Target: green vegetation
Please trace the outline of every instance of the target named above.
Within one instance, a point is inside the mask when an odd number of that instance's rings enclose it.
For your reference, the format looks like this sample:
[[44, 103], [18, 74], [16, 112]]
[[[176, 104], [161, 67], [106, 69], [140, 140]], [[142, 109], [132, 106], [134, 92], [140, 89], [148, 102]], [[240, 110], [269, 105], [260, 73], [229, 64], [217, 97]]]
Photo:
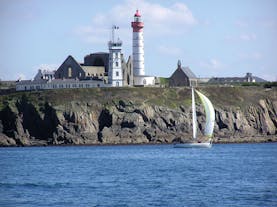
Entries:
[[266, 88], [277, 87], [277, 82], [268, 82], [264, 84], [265, 89]]
[[246, 82], [241, 84], [243, 86], [263, 86], [264, 84], [264, 83], [250, 82]]
[[[171, 108], [178, 108], [181, 106], [190, 107], [191, 101], [191, 91], [189, 87], [175, 88], [154, 88], [150, 87], [140, 88], [129, 88], [95, 88], [73, 89], [64, 89], [26, 92], [12, 92], [7, 95], [0, 95], [0, 110], [2, 110], [6, 105], [13, 106], [19, 101], [24, 100], [28, 103], [32, 103], [38, 111], [44, 110], [45, 104], [46, 102], [53, 106], [60, 107], [70, 107], [70, 102], [86, 103], [94, 107], [108, 107], [113, 105], [121, 100], [125, 102], [130, 102], [134, 105], [139, 106], [145, 103], [152, 105], [164, 106]], [[224, 86], [220, 87], [216, 86], [207, 86], [205, 87], [200, 87], [197, 89], [201, 91], [206, 95], [207, 95], [215, 106], [226, 108], [227, 107], [244, 108], [252, 104], [258, 104], [260, 99], [277, 99], [277, 87], [268, 90], [262, 87], [253, 86], [249, 87], [238, 86], [234, 87], [228, 87]], [[276, 83], [274, 83], [271, 87], [276, 86]]]
[[215, 83], [200, 83], [201, 86], [219, 86], [217, 87], [224, 86], [230, 87], [232, 86], [239, 87], [237, 86], [249, 87], [253, 86], [258, 87], [262, 87], [266, 88], [277, 87], [277, 82], [265, 82], [267, 83], [263, 82], [235, 82], [231, 83], [223, 84]]
[[160, 86], [161, 85], [165, 87], [168, 87], [169, 85], [169, 78], [159, 77], [160, 82]]
[[10, 89], [15, 88], [15, 81], [1, 81], [0, 79], [0, 89]]

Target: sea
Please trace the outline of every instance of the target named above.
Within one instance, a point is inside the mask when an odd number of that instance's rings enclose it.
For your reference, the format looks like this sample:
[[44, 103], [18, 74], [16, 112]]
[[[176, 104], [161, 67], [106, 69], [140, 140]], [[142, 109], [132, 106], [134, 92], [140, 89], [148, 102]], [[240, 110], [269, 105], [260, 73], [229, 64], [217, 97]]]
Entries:
[[65, 207], [71, 206], [120, 207], [135, 207], [156, 206], [181, 207], [186, 206], [190, 207], [197, 206], [246, 206], [256, 207], [277, 206], [277, 143], [264, 143], [260, 144], [215, 144], [209, 149], [198, 149], [194, 148], [188, 149], [175, 148], [171, 145], [137, 145], [115, 146], [87, 146], [0, 148], [0, 207], [25, 207], [42, 206]]

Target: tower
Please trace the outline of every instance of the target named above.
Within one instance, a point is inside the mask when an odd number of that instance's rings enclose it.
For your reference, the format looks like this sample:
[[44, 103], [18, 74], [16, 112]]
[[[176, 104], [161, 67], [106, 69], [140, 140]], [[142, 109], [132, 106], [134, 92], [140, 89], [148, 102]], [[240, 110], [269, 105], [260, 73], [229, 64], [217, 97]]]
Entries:
[[123, 86], [123, 77], [121, 63], [121, 53], [122, 41], [118, 38], [115, 42], [115, 30], [119, 29], [118, 27], [114, 26], [112, 28], [112, 39], [108, 42], [109, 50], [109, 65], [108, 78], [108, 82], [110, 85], [114, 87], [118, 87]]
[[136, 12], [134, 16], [134, 22], [131, 23], [131, 25], [133, 29], [133, 68], [134, 76], [143, 76], [145, 75], [144, 66], [144, 49], [143, 30], [144, 24], [141, 20], [141, 15], [137, 9]]

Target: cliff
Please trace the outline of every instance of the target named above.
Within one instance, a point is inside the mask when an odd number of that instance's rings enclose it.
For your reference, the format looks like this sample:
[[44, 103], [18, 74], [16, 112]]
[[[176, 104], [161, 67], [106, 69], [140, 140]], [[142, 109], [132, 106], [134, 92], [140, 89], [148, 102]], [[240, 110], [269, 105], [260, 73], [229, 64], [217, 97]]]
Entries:
[[[174, 141], [191, 137], [192, 132], [191, 113], [191, 93], [189, 88], [183, 88], [97, 88], [93, 89], [70, 89], [29, 92], [17, 92], [0, 96], [0, 146], [22, 146], [45, 145], [79, 145], [102, 144], [170, 143]], [[214, 135], [214, 142], [243, 142], [276, 141], [277, 129], [277, 88], [267, 89], [259, 87], [207, 87], [199, 89], [207, 95], [214, 104], [216, 112], [216, 121]], [[204, 112], [198, 100], [197, 105], [198, 128], [202, 134], [205, 119]]]

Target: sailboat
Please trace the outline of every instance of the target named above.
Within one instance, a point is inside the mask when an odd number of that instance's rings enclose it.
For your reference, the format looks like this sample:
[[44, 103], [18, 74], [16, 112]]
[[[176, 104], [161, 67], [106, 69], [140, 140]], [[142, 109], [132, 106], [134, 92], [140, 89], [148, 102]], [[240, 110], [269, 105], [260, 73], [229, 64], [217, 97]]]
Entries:
[[[208, 148], [212, 147], [212, 137], [214, 128], [215, 118], [215, 111], [213, 106], [210, 100], [203, 94], [192, 87], [192, 113], [193, 133], [193, 140], [192, 142], [184, 143], [175, 143], [174, 146], [176, 148], [192, 148], [190, 147], [197, 148]], [[197, 141], [197, 121], [196, 114], [195, 99], [194, 90], [197, 93], [204, 107], [205, 112], [206, 116], [205, 131], [204, 133], [205, 137], [209, 139], [206, 141], [200, 142], [202, 141]]]

